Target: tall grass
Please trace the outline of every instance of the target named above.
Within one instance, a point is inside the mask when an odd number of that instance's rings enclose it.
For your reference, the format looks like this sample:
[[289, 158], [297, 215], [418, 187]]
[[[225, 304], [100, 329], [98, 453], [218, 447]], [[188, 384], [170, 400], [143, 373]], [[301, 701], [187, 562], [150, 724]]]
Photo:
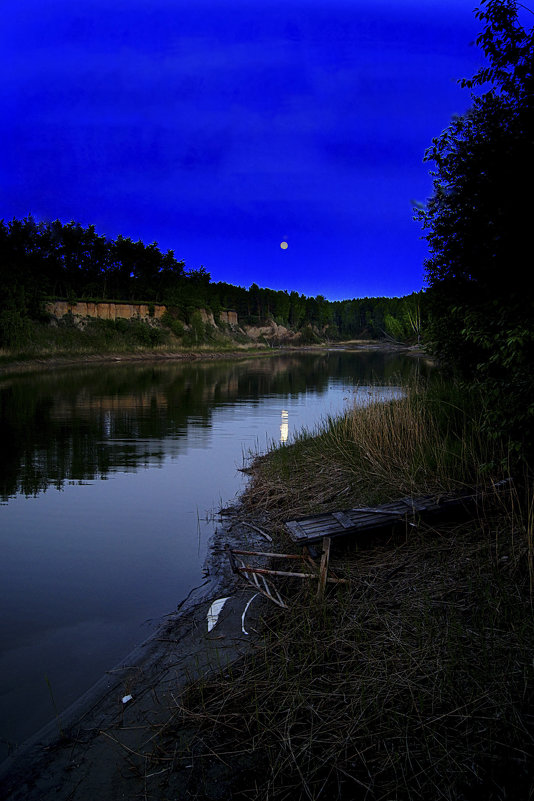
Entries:
[[[182, 727], [196, 725], [196, 734], [182, 760], [197, 769], [190, 781], [209, 781], [211, 761], [221, 761], [232, 789], [225, 795], [220, 788], [218, 798], [320, 799], [433, 800], [528, 798], [532, 782], [533, 730], [528, 718], [534, 696], [531, 650], [534, 624], [511, 571], [502, 569], [492, 556], [490, 542], [473, 536], [473, 530], [465, 529], [433, 542], [418, 540], [399, 553], [383, 549], [345, 559], [341, 569], [351, 578], [350, 585], [329, 595], [320, 607], [306, 590], [294, 596], [290, 612], [271, 615], [256, 653], [233, 668], [231, 679], [219, 675], [192, 687], [174, 710], [176, 728], [160, 742], [165, 752]], [[197, 789], [198, 797], [211, 798], [209, 783]]]
[[366, 405], [354, 404], [342, 417], [326, 419], [316, 431], [302, 433], [292, 445], [279, 447], [252, 462], [252, 479], [244, 496], [244, 505], [252, 510], [265, 509], [273, 520], [328, 510], [333, 507], [385, 502], [400, 496], [440, 493], [498, 480], [508, 473], [506, 449], [500, 444], [488, 440], [480, 433], [484, 410], [483, 400], [474, 393], [467, 395], [455, 386], [434, 380], [426, 384], [417, 383], [405, 388], [404, 396], [387, 402], [375, 401]]
[[[300, 800], [339, 799], [374, 801], [468, 801], [534, 797], [534, 622], [532, 602], [532, 497], [526, 505], [516, 492], [495, 495], [475, 520], [411, 528], [403, 539], [359, 551], [347, 546], [333, 553], [331, 564], [349, 583], [330, 590], [321, 604], [310, 587], [293, 587], [289, 611], [266, 609], [263, 641], [227, 675], [218, 675], [191, 687], [172, 710], [174, 724], [160, 734], [157, 759], [175, 751], [181, 731], [194, 731], [161, 792], [173, 793], [186, 783], [192, 798]], [[294, 442], [254, 461], [244, 510], [263, 517], [262, 527], [284, 537], [283, 520], [315, 511], [378, 502], [406, 494], [436, 493], [497, 480], [507, 471], [506, 445], [483, 439], [483, 399], [439, 382], [408, 388], [404, 397], [391, 402], [351, 408], [343, 418], [327, 420], [316, 434], [304, 433]]]
[[457, 387], [435, 381], [426, 385], [413, 385], [407, 388], [406, 397], [383, 404], [375, 403], [362, 408], [354, 408], [331, 428], [331, 434], [338, 449], [352, 465], [353, 472], [359, 476], [363, 473], [371, 480], [391, 492], [413, 494], [423, 491], [445, 491], [483, 480], [485, 472], [490, 468], [500, 470], [501, 454], [497, 459], [495, 445], [486, 441], [480, 434], [484, 411], [481, 398], [460, 396]]

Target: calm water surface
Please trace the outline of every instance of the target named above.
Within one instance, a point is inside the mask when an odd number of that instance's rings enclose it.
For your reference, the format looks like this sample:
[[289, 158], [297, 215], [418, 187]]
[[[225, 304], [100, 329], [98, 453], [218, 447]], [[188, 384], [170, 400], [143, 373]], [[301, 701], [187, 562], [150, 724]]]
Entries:
[[301, 427], [312, 427], [326, 415], [338, 413], [356, 398], [363, 402], [381, 390], [370, 389], [371, 382], [397, 383], [421, 366], [412, 359], [389, 353], [326, 352], [216, 363], [112, 365], [0, 378], [0, 539], [2, 554], [0, 569], [1, 620], [0, 625], [0, 736], [6, 756], [9, 747], [25, 739], [54, 716], [50, 686], [57, 709], [62, 710], [152, 632], [159, 618], [175, 609], [192, 588], [202, 583], [202, 565], [215, 527], [211, 513], [234, 500], [246, 481], [239, 469], [249, 451], [264, 451], [272, 441], [288, 440]]

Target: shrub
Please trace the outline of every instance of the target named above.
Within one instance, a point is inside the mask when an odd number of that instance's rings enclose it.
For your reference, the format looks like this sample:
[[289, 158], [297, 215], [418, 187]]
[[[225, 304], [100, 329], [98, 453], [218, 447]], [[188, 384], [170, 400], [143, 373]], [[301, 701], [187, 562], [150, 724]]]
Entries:
[[131, 324], [131, 331], [136, 341], [140, 344], [146, 346], [154, 346], [160, 344], [164, 341], [164, 335], [161, 329], [147, 324], [140, 321], [133, 321]]
[[0, 345], [8, 347], [19, 347], [25, 344], [29, 337], [30, 329], [29, 320], [21, 315], [19, 311], [10, 309], [6, 309], [0, 312]]

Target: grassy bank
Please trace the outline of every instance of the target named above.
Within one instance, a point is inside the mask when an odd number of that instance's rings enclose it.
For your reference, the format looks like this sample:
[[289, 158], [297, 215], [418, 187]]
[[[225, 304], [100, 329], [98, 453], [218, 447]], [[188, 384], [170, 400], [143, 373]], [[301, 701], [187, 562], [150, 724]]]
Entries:
[[325, 420], [317, 431], [302, 431], [292, 447], [280, 447], [255, 461], [244, 503], [252, 509], [265, 509], [274, 521], [336, 507], [385, 502], [401, 496], [443, 492], [502, 478], [509, 470], [505, 453], [481, 435], [481, 422], [484, 413], [483, 399], [475, 395], [467, 396], [461, 389], [436, 381], [430, 386], [413, 386], [407, 392], [407, 396], [388, 403], [374, 402], [374, 396], [361, 400], [343, 417]]
[[179, 338], [167, 327], [149, 324], [139, 320], [107, 320], [91, 319], [82, 327], [66, 316], [54, 325], [27, 320], [18, 340], [7, 347], [0, 349], [0, 363], [37, 359], [69, 358], [98, 354], [140, 354], [148, 352], [174, 352], [179, 353], [194, 350], [227, 351], [248, 345], [244, 337], [226, 335], [213, 328], [203, 327], [202, 334], [185, 332]]
[[[15, 329], [7, 345], [0, 346], [0, 369], [13, 364], [22, 365], [29, 362], [50, 363], [57, 361], [94, 359], [98, 357], [117, 356], [147, 358], [153, 355], [157, 358], [182, 358], [195, 354], [233, 354], [243, 352], [267, 352], [275, 350], [307, 349], [326, 345], [316, 335], [309, 342], [302, 333], [296, 335], [290, 334], [285, 340], [264, 334], [249, 336], [241, 330], [220, 323], [218, 328], [198, 320], [196, 325], [186, 330], [180, 321], [172, 320], [149, 322], [138, 319], [122, 319], [110, 320], [90, 318], [81, 321], [68, 315], [52, 323], [24, 319], [19, 328]], [[334, 347], [350, 346], [369, 349], [414, 350], [387, 340], [360, 339], [334, 343]]]
[[140, 321], [120, 321], [92, 320], [81, 330], [78, 326], [60, 323], [57, 327], [28, 321], [26, 336], [18, 345], [0, 348], [0, 371], [23, 370], [98, 361], [162, 359], [185, 360], [193, 358], [219, 358], [273, 352], [265, 343], [249, 341], [243, 336], [227, 336], [217, 332], [197, 339], [192, 335], [178, 337], [166, 328], [156, 328]]
[[[394, 539], [366, 549], [336, 547], [333, 566], [349, 583], [328, 593], [323, 603], [315, 600], [315, 587], [283, 586], [290, 610], [267, 609], [262, 646], [228, 672], [193, 685], [185, 696], [177, 700], [168, 726], [158, 734], [149, 769], [162, 771], [161, 798], [170, 798], [186, 782], [190, 798], [307, 799], [484, 799], [530, 798], [534, 789], [534, 698], [532, 586], [532, 518], [522, 493], [528, 494], [528, 480], [520, 491], [490, 495], [477, 520], [406, 529]], [[444, 491], [482, 482], [489, 486], [508, 472], [506, 451], [481, 436], [481, 398], [468, 397], [447, 386], [411, 389], [403, 400], [353, 409], [343, 419], [326, 421], [320, 431], [304, 434], [296, 441], [254, 461], [243, 507], [288, 550], [283, 521], [306, 513], [388, 500], [402, 495]]]

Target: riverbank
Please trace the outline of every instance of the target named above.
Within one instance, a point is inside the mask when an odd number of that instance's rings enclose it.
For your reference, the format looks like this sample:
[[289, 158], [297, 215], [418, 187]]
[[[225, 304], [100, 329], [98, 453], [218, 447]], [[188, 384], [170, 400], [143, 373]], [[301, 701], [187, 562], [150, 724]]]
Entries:
[[[241, 519], [242, 515], [238, 513], [219, 525], [210, 547], [204, 570], [207, 579], [191, 592], [176, 611], [166, 616], [153, 635], [104, 676], [74, 704], [25, 743], [0, 765], [0, 796], [7, 801], [92, 801], [96, 798], [115, 800], [126, 798], [151, 797], [152, 789], [159, 785], [161, 774], [157, 770], [152, 776], [146, 767], [152, 759], [157, 738], [168, 726], [186, 687], [203, 682], [209, 676], [224, 670], [251, 651], [259, 636], [259, 621], [263, 599], [237, 581], [222, 553], [224, 546], [256, 548], [265, 545], [265, 540]], [[183, 767], [195, 738], [195, 731], [181, 733], [180, 753], [176, 755], [176, 765]], [[214, 602], [222, 598], [228, 598], [217, 617], [214, 628], [208, 629], [209, 612]], [[185, 768], [180, 791], [186, 791], [190, 776]]]
[[[216, 799], [246, 798], [430, 799], [527, 798], [534, 786], [532, 563], [532, 528], [520, 494], [492, 495], [476, 519], [409, 528], [384, 541], [334, 548], [332, 566], [349, 584], [329, 591], [323, 603], [317, 603], [314, 591], [295, 582], [280, 586], [290, 610], [251, 603], [244, 626], [255, 638], [239, 633], [240, 617], [252, 595], [232, 582], [217, 585], [216, 595], [232, 593], [234, 600], [224, 607], [232, 628], [206, 631], [206, 611], [214, 596], [169, 621], [159, 635], [159, 658], [130, 670], [103, 701], [112, 717], [86, 717], [61, 740], [28, 755], [6, 785], [8, 801], [93, 798]], [[308, 513], [372, 504], [409, 494], [444, 491], [483, 481], [488, 485], [502, 477], [501, 454], [477, 430], [481, 399], [468, 399], [441, 387], [409, 392], [404, 399], [353, 410], [343, 418], [250, 462], [250, 481], [236, 516], [227, 518], [219, 542], [246, 534], [234, 518], [256, 521], [275, 541], [272, 547], [286, 552], [290, 547], [283, 521]], [[195, 673], [207, 648], [215, 657], [205, 669]], [[214, 552], [214, 569], [228, 570], [227, 562]]]
[[[186, 693], [172, 727], [160, 740], [160, 755], [169, 755], [182, 726], [195, 724], [203, 747], [196, 756], [205, 766], [216, 760], [227, 766], [253, 747], [256, 771], [245, 770], [237, 789], [245, 799], [445, 799], [459, 801], [532, 797], [534, 786], [534, 665], [532, 661], [534, 568], [531, 508], [532, 492], [526, 479], [504, 495], [490, 490], [506, 469], [497, 445], [484, 439], [478, 426], [481, 398], [455, 397], [454, 388], [437, 386], [392, 402], [357, 410], [251, 463], [251, 479], [242, 501], [247, 512], [262, 513], [282, 551], [290, 547], [283, 521], [314, 512], [378, 503], [397, 497], [483, 484], [488, 488], [486, 501], [473, 517], [397, 530], [396, 536], [373, 542], [335, 543], [330, 566], [349, 583], [329, 590], [323, 603], [315, 599], [315, 587], [281, 586], [290, 610], [265, 609], [263, 637], [253, 655], [239, 662], [231, 678], [214, 675], [208, 684]], [[173, 773], [162, 784], [160, 798], [172, 798]], [[206, 783], [191, 798], [219, 798]]]
[[133, 351], [107, 352], [49, 353], [22, 356], [0, 349], [0, 374], [26, 372], [82, 365], [147, 362], [184, 362], [200, 360], [215, 360], [238, 359], [261, 356], [267, 357], [284, 353], [299, 353], [326, 350], [351, 350], [397, 352], [428, 358], [420, 347], [403, 345], [384, 340], [352, 340], [344, 342], [296, 346], [262, 347], [252, 343], [233, 348], [223, 349], [213, 349], [206, 346], [195, 349], [173, 350], [158, 348], [140, 348]]
[[[351, 582], [345, 589], [330, 591], [320, 605], [307, 587], [281, 586], [291, 609], [279, 610], [256, 597], [248, 607], [242, 632], [242, 616], [254, 593], [226, 576], [214, 591], [170, 618], [134, 659], [109, 675], [110, 685], [98, 700], [73, 710], [73, 724], [33, 742], [4, 769], [0, 785], [5, 801], [91, 801], [97, 797], [109, 799], [194, 799], [321, 798], [320, 787], [327, 786], [326, 798], [361, 798], [432, 799], [437, 791], [450, 801], [531, 797], [532, 783], [532, 623], [522, 542], [501, 540], [496, 547], [495, 536], [504, 519], [501, 511], [495, 508], [483, 527], [480, 522], [420, 529], [408, 540], [404, 537], [355, 552], [337, 548], [332, 556], [332, 568]], [[217, 626], [208, 634], [205, 615], [213, 599], [231, 594]], [[233, 528], [234, 544], [249, 532]], [[276, 525], [263, 520], [265, 528], [275, 533]], [[252, 549], [265, 543], [247, 541]]]
[[534, 550], [531, 507], [533, 494], [528, 477], [520, 475], [515, 489], [501, 496], [490, 489], [507, 471], [506, 449], [484, 437], [480, 425], [484, 399], [438, 383], [408, 390], [405, 398], [354, 410], [297, 441], [291, 448], [280, 448], [254, 462], [244, 501], [245, 507], [268, 516], [271, 532], [287, 545], [286, 520], [313, 513], [376, 504], [396, 498], [486, 485], [488, 499], [473, 517], [408, 528], [381, 542], [337, 545], [330, 564], [349, 585], [331, 590], [321, 605], [306, 588], [292, 595], [291, 612], [275, 614], [268, 624], [265, 649], [252, 661], [247, 662], [232, 684], [216, 680], [200, 702], [192, 696], [186, 712], [201, 714], [206, 731], [215, 736], [211, 720], [226, 732], [225, 750], [239, 752], [245, 738], [231, 735], [232, 714], [239, 708], [241, 725], [255, 745], [265, 769], [259, 784], [268, 798], [448, 799], [454, 801], [531, 797], [534, 790], [534, 665], [532, 661], [534, 566]]

